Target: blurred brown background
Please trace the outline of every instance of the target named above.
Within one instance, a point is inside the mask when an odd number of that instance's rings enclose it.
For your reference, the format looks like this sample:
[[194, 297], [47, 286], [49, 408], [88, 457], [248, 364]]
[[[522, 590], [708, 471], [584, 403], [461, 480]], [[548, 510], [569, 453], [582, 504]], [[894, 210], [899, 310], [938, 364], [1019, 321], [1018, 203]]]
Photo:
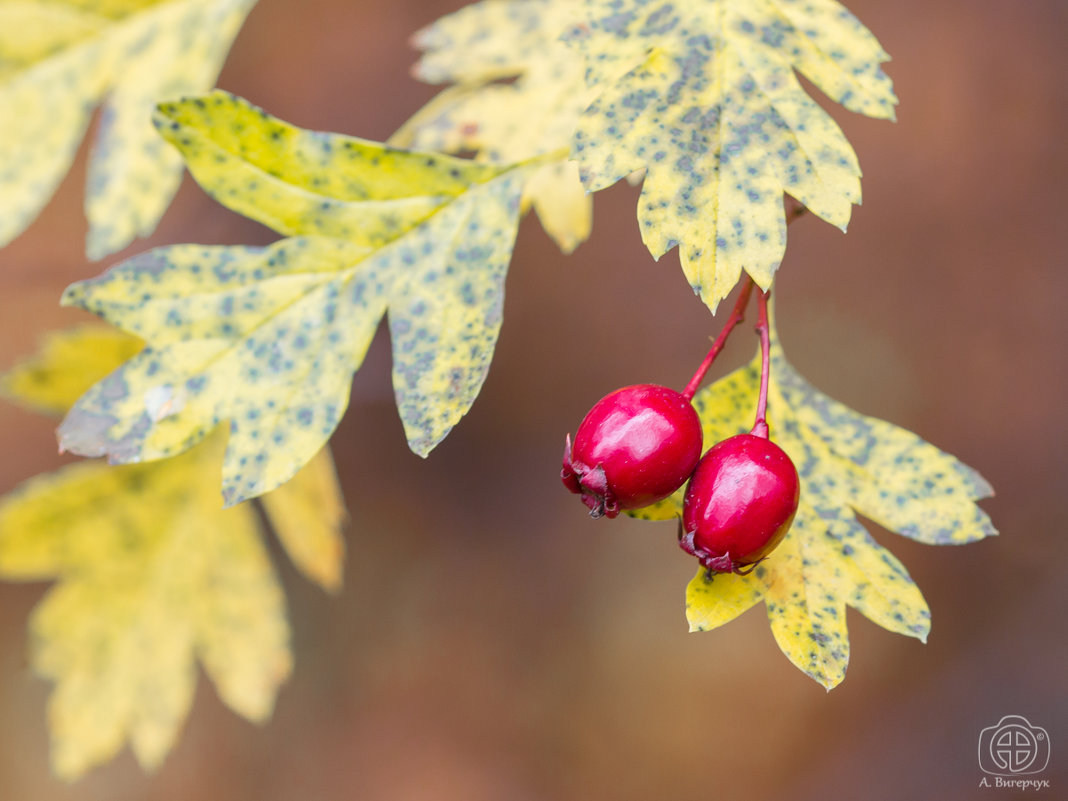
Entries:
[[[143, 776], [128, 753], [71, 787], [49, 778], [44, 708], [49, 687], [26, 669], [25, 621], [44, 587], [0, 584], [0, 799], [18, 801], [312, 800], [569, 801], [592, 799], [964, 799], [1013, 795], [979, 788], [977, 733], [1007, 714], [1022, 714], [1051, 733], [1050, 798], [1068, 789], [1068, 652], [1065, 621], [1066, 381], [1068, 273], [1065, 221], [1068, 5], [1063, 0], [907, 2], [856, 0], [849, 4], [895, 57], [889, 68], [902, 101], [896, 126], [834, 111], [862, 158], [865, 201], [846, 236], [811, 217], [796, 224], [778, 285], [780, 332], [796, 367], [824, 391], [856, 408], [910, 428], [981, 470], [999, 493], [984, 504], [1003, 536], [964, 548], [934, 549], [876, 529], [875, 536], [902, 559], [929, 599], [934, 622], [928, 646], [888, 633], [851, 611], [852, 660], [846, 682], [829, 694], [794, 669], [776, 648], [760, 608], [713, 634], [687, 635], [682, 600], [695, 565], [674, 546], [674, 526], [589, 520], [556, 478], [563, 436], [600, 395], [627, 382], [684, 383], [719, 324], [689, 292], [673, 252], [655, 265], [641, 245], [633, 212], [638, 191], [622, 185], [598, 196], [594, 238], [568, 259], [527, 219], [509, 276], [506, 321], [493, 369], [473, 412], [426, 463], [408, 452], [391, 400], [387, 343], [381, 335], [356, 379], [352, 406], [333, 442], [352, 517], [345, 592], [330, 600], [279, 560], [291, 604], [298, 667], [267, 727], [255, 728], [224, 709], [204, 680], [181, 742], [155, 777]], [[377, 138], [387, 136], [434, 91], [408, 79], [407, 34], [461, 4], [458, 0], [261, 0], [238, 39], [219, 83], [297, 124]], [[82, 321], [85, 315], [56, 306], [63, 286], [101, 271], [83, 258], [82, 159], [33, 228], [0, 254], [0, 367], [32, 349], [41, 331]], [[213, 204], [188, 180], [155, 236], [131, 249], [172, 242], [264, 243], [271, 234]], [[0, 490], [57, 465], [51, 421], [2, 406]], [[716, 375], [748, 358], [754, 342], [738, 334]]]

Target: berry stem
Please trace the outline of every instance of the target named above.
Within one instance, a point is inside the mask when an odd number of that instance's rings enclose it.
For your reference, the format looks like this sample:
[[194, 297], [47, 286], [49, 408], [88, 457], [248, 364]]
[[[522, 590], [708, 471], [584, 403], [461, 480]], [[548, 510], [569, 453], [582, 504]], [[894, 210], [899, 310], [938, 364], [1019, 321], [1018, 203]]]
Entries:
[[[681, 394], [688, 400], [692, 399], [712, 364], [725, 345], [727, 339], [733, 329], [744, 320], [744, 313], [755, 282], [746, 274], [741, 292], [731, 313], [703, 361]], [[784, 200], [785, 213], [787, 226], [806, 213], [808, 208], [787, 194]], [[765, 307], [763, 311], [766, 319], [766, 298], [764, 298]], [[758, 424], [763, 421], [762, 416], [758, 418]], [[767, 426], [765, 421], [763, 427], [766, 433]]]
[[692, 399], [712, 364], [723, 348], [732, 330], [744, 320], [745, 309], [748, 303], [755, 282], [747, 275], [744, 280], [744, 284], [733, 309], [724, 326], [714, 341], [707, 355], [681, 394], [688, 400]]
[[761, 381], [755, 421], [751, 434], [765, 439], [769, 438], [769, 429], [766, 419], [767, 404], [770, 373], [770, 329], [768, 315], [768, 299], [770, 295], [770, 290], [758, 294], [758, 302], [759, 316], [756, 331], [760, 337], [762, 362], [761, 373]]

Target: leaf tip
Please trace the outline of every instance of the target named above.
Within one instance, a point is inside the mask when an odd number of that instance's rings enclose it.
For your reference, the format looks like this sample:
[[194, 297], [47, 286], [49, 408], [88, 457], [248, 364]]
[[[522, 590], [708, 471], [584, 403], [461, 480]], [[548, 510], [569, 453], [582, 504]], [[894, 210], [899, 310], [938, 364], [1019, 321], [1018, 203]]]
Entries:
[[835, 688], [841, 684], [845, 677], [844, 671], [838, 675], [814, 674], [807, 674], [824, 688], [828, 694]]
[[408, 443], [410, 450], [416, 455], [423, 459], [427, 459], [432, 451], [442, 442], [451, 431], [454, 426], [450, 425], [445, 431], [435, 436], [421, 431], [417, 432], [413, 432], [413, 436], [409, 436]]
[[89, 765], [82, 764], [80, 760], [76, 760], [60, 754], [57, 745], [53, 743], [50, 764], [52, 773], [56, 778], [68, 785], [73, 785], [88, 769]]
[[316, 582], [327, 594], [333, 597], [338, 597], [343, 589], [344, 585], [342, 573], [339, 563], [338, 569], [332, 571], [328, 573], [324, 571], [317, 577]]
[[229, 509], [239, 505], [250, 498], [240, 493], [236, 486], [224, 484], [221, 491], [223, 509]]
[[178, 107], [177, 102], [169, 101], [158, 103], [153, 110], [151, 116], [151, 122], [162, 138], [169, 140], [169, 136], [180, 127], [175, 118], [177, 113]]
[[60, 299], [59, 304], [62, 307], [82, 306], [82, 302], [85, 298], [85, 294], [84, 282], [77, 282], [68, 286], [63, 292]]
[[964, 466], [964, 468], [967, 472], [973, 486], [973, 493], [972, 498], [976, 501], [995, 497], [996, 494], [992, 484], [975, 469]]
[[433, 48], [435, 43], [435, 29], [433, 25], [428, 25], [410, 34], [407, 43], [410, 48], [417, 51], [426, 51]]
[[60, 454], [70, 453], [85, 457], [94, 458], [106, 456], [113, 458], [108, 452], [106, 433], [113, 420], [92, 415], [74, 406], [56, 429], [58, 448]]
[[85, 243], [85, 253], [88, 260], [93, 262], [98, 261], [125, 247], [130, 241], [111, 240], [109, 231], [103, 231], [95, 226], [90, 226]]

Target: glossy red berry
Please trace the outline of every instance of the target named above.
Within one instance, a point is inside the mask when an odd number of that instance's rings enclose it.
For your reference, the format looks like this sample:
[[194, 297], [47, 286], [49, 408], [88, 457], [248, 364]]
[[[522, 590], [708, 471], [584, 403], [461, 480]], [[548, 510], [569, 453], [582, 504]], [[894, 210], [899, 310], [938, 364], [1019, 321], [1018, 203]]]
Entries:
[[741, 434], [722, 441], [710, 449], [700, 461], [688, 486], [684, 501], [680, 546], [698, 559], [711, 572], [747, 572], [777, 546], [789, 529], [797, 509], [799, 498], [799, 477], [793, 462], [779, 446], [760, 436]]
[[569, 435], [566, 440], [561, 475], [564, 485], [581, 496], [593, 517], [615, 517], [620, 510], [640, 508], [661, 500], [679, 488], [693, 472], [702, 451], [702, 428], [696, 412], [686, 396], [665, 386], [643, 384], [625, 387], [609, 394], [596, 403], [580, 424], [573, 445]]

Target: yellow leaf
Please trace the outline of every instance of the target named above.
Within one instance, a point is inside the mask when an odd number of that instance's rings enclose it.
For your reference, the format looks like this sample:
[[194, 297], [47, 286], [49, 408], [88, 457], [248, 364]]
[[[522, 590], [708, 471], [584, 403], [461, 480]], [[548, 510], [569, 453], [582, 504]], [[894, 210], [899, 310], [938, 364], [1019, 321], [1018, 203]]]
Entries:
[[675, 519], [680, 517], [685, 493], [685, 485], [670, 496], [652, 505], [636, 509], [623, 510], [625, 514], [636, 519], [651, 521], [659, 521]]
[[678, 245], [686, 278], [712, 310], [734, 286], [744, 268], [761, 287], [768, 288], [785, 250], [786, 234], [782, 195], [785, 190], [825, 220], [845, 229], [852, 205], [860, 201], [860, 171], [854, 151], [834, 121], [803, 91], [794, 72], [801, 72], [830, 97], [856, 112], [892, 119], [895, 100], [890, 82], [879, 67], [888, 57], [870, 33], [835, 0], [693, 0], [667, 5], [635, 0], [585, 0], [585, 23], [567, 37], [584, 57], [586, 80], [596, 96], [579, 121], [572, 152], [590, 192], [605, 188], [638, 169], [647, 169], [638, 214], [644, 242], [656, 258]]
[[413, 71], [416, 77], [429, 83], [476, 83], [488, 79], [503, 79], [520, 75], [540, 59], [549, 60], [549, 55], [567, 59], [567, 52], [553, 49], [546, 55], [545, 48], [554, 46], [567, 27], [581, 18], [580, 4], [565, 0], [481, 0], [443, 17], [413, 35], [411, 41], [424, 54]]
[[287, 483], [265, 495], [261, 499], [273, 529], [293, 562], [307, 577], [333, 594], [341, 589], [345, 547], [341, 528], [347, 516], [333, 463], [329, 450], [323, 450]]
[[63, 303], [83, 307], [147, 341], [146, 349], [80, 399], [59, 428], [62, 448], [123, 463], [163, 458], [185, 451], [223, 421], [230, 421], [230, 436], [223, 469], [223, 496], [228, 505], [268, 492], [288, 480], [323, 447], [347, 406], [350, 383], [387, 309], [394, 358], [393, 385], [409, 445], [425, 456], [470, 408], [485, 378], [501, 324], [504, 278], [518, 223], [523, 168], [483, 165], [443, 155], [404, 151], [354, 138], [299, 130], [224, 92], [211, 95], [162, 106], [157, 121], [164, 135], [181, 149], [195, 178], [219, 201], [292, 236], [266, 248], [178, 246], [153, 250], [67, 289]]
[[555, 163], [545, 165], [532, 174], [524, 187], [523, 202], [533, 207], [545, 231], [557, 244], [564, 253], [569, 254], [587, 239], [592, 231], [593, 217], [592, 195], [587, 194], [581, 183], [577, 165], [569, 160]]
[[216, 201], [285, 235], [326, 236], [345, 240], [350, 245], [368, 248], [388, 243], [466, 193], [473, 184], [482, 184], [500, 175], [503, 169], [425, 153], [412, 153], [358, 138], [299, 129], [270, 116], [258, 108], [221, 90], [207, 96], [159, 105], [154, 121], [161, 134], [180, 150], [192, 175]]
[[[830, 591], [824, 570], [812, 569], [814, 563], [808, 552], [811, 541], [801, 536], [788, 537], [777, 549], [775, 563], [757, 576], [764, 581], [764, 598], [772, 633], [783, 652], [795, 666], [828, 689], [837, 685], [844, 677], [849, 655], [849, 644], [845, 616], [845, 604]], [[799, 509], [799, 516], [804, 522], [805, 510]]]
[[[454, 83], [417, 112], [390, 140], [394, 145], [446, 152], [474, 151], [480, 161], [508, 164], [568, 148], [580, 114], [592, 97], [584, 82], [581, 58], [560, 40], [561, 33], [574, 20], [577, 6], [550, 0], [483, 0], [442, 18], [416, 34], [412, 41], [425, 53], [413, 71], [416, 77], [430, 83]], [[547, 232], [568, 254], [589, 237], [592, 224], [592, 201], [580, 183], [577, 166], [561, 160], [534, 171], [524, 188], [524, 207], [532, 204]]]
[[[140, 351], [144, 345], [141, 340], [112, 327], [90, 324], [67, 330], [48, 332], [37, 351], [0, 376], [0, 391], [11, 400], [31, 409], [51, 414], [62, 414], [94, 384]], [[262, 498], [270, 522], [294, 564], [310, 579], [332, 592], [340, 590], [345, 548], [341, 530], [347, 514], [329, 448], [324, 448], [293, 479]]]
[[31, 624], [33, 669], [57, 683], [49, 707], [54, 770], [68, 780], [115, 755], [127, 740], [145, 769], [155, 768], [173, 745], [192, 701], [199, 660], [227, 705], [251, 720], [262, 721], [270, 714], [277, 689], [292, 669], [283, 596], [261, 542], [253, 508], [220, 509], [214, 477], [221, 457], [222, 437], [217, 435], [194, 450], [164, 463], [113, 468], [99, 463], [80, 463], [31, 480], [0, 502], [0, 576], [9, 580], [58, 580], [33, 614]]
[[759, 602], [763, 597], [763, 588], [755, 575], [721, 574], [712, 576], [707, 570], [700, 569], [686, 588], [686, 612], [691, 632], [708, 631], [729, 622]]
[[116, 329], [101, 325], [87, 325], [75, 329], [49, 333], [43, 341], [37, 353], [21, 362], [0, 377], [0, 391], [7, 397], [27, 407], [48, 414], [64, 414], [77, 399], [95, 383], [141, 350], [143, 343], [138, 339]]
[[91, 258], [102, 258], [152, 231], [176, 190], [181, 174], [181, 160], [154, 132], [149, 118], [157, 101], [207, 90], [212, 85], [232, 41], [255, 0], [82, 0], [60, 3], [43, 0], [0, 0], [0, 191], [0, 247], [8, 243], [33, 221], [68, 169], [95, 107], [104, 104], [90, 159], [85, 207], [89, 225], [87, 252]]
[[[815, 390], [788, 364], [774, 334], [768, 407], [773, 438], [793, 459], [801, 478], [801, 500], [793, 526], [779, 547], [748, 576], [720, 575], [708, 578], [702, 568], [687, 588], [686, 605], [691, 631], [705, 631], [724, 624], [763, 598], [775, 639], [790, 661], [829, 690], [844, 678], [849, 652], [845, 606], [851, 606], [882, 627], [926, 641], [931, 618], [924, 598], [901, 562], [873, 539], [854, 516], [859, 513], [905, 536], [930, 544], [964, 544], [997, 533], [975, 501], [991, 495], [990, 487], [975, 471], [906, 430], [852, 411]], [[759, 355], [752, 363], [697, 393], [693, 401], [702, 420], [706, 446], [751, 428], [760, 377]], [[642, 519], [670, 520], [682, 513], [682, 491], [661, 503], [633, 514]]]
[[[113, 467], [85, 462], [31, 480], [0, 501], [0, 578], [32, 581], [54, 579], [58, 582], [35, 612], [31, 624], [34, 669], [57, 684], [50, 706], [54, 766], [58, 774], [70, 779], [114, 755], [128, 740], [145, 768], [155, 768], [173, 744], [191, 703], [198, 659], [229, 706], [254, 721], [270, 714], [277, 687], [289, 674], [291, 661], [282, 595], [264, 550], [257, 516], [248, 504], [222, 511], [216, 489], [225, 436], [219, 431], [197, 447], [176, 458], [147, 465]], [[295, 564], [311, 578], [331, 590], [339, 587], [344, 549], [339, 529], [346, 515], [328, 449], [323, 451], [291, 481], [263, 499], [270, 520]], [[138, 339], [103, 325], [50, 333], [39, 351], [0, 378], [5, 393], [14, 400], [47, 411], [60, 411], [96, 380], [115, 369], [143, 346]]]

